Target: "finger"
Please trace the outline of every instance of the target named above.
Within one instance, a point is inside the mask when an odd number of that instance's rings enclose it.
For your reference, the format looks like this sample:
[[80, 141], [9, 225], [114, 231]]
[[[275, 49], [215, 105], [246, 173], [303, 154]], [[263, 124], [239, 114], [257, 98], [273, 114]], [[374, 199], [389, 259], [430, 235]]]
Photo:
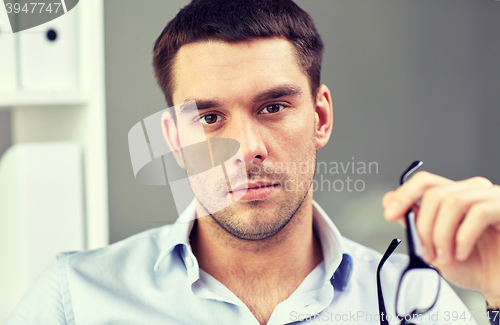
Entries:
[[[491, 185], [488, 180], [476, 177], [465, 180], [449, 183], [445, 185], [437, 186], [431, 188], [425, 191], [422, 198], [421, 209], [416, 221], [417, 228], [421, 239], [424, 253], [424, 257], [427, 263], [431, 263], [436, 257], [435, 245], [433, 240], [435, 224], [441, 205], [446, 197], [455, 193], [473, 188], [478, 188]], [[439, 233], [446, 232], [449, 230], [440, 230]], [[439, 251], [443, 254], [444, 254], [444, 251]]]
[[[407, 218], [400, 218], [396, 220], [402, 227], [406, 229], [407, 228], [406, 219]], [[420, 209], [418, 205], [415, 205], [411, 208], [415, 216], [419, 214], [418, 213], [419, 209]]]
[[445, 195], [440, 206], [433, 229], [433, 244], [435, 248], [437, 257], [436, 263], [445, 266], [454, 260], [455, 254], [455, 244], [456, 232], [472, 205], [483, 201], [493, 199], [496, 194], [492, 191], [492, 187], [488, 186], [487, 188], [481, 187], [452, 191]]
[[392, 201], [395, 194], [395, 191], [389, 191], [383, 196], [382, 200], [382, 204], [384, 208], [386, 208], [388, 204]]
[[[398, 218], [400, 219], [392, 220], [393, 221], [397, 221], [402, 227], [406, 229], [407, 227], [406, 222], [406, 218]], [[412, 208], [412, 212], [413, 211], [415, 215], [418, 215], [419, 207], [418, 205], [414, 205]]]
[[418, 216], [420, 210], [420, 206], [416, 204], [413, 206], [411, 207], [413, 208], [411, 208], [415, 216]]
[[460, 261], [464, 261], [468, 259], [476, 244], [481, 236], [488, 227], [494, 225], [500, 225], [500, 199], [496, 198], [496, 199], [481, 202], [472, 206], [458, 230], [456, 237], [456, 258]]
[[419, 200], [420, 200], [424, 192], [431, 187], [453, 183], [451, 180], [423, 171], [416, 173], [411, 179], [399, 187], [390, 198], [390, 202], [386, 202], [387, 205], [384, 212], [384, 217], [389, 221], [398, 219], [399, 218], [403, 218], [408, 209]]
[[[390, 202], [395, 194], [395, 191], [390, 191], [385, 194], [382, 200], [382, 205], [385, 207], [388, 203], [386, 202]], [[387, 220], [390, 221], [396, 221], [404, 228], [406, 228], [406, 219], [404, 218], [398, 218], [400, 219], [392, 220]], [[415, 204], [412, 208], [413, 211], [415, 215], [418, 215], [419, 207], [416, 205]]]

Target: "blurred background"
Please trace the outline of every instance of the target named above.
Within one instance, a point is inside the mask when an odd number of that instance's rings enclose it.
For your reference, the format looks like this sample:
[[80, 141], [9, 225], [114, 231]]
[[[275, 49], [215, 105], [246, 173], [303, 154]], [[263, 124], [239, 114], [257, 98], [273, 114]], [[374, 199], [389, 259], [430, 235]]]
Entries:
[[[322, 170], [317, 172], [315, 199], [330, 216], [344, 236], [383, 252], [394, 237], [405, 238], [400, 225], [387, 223], [382, 216], [381, 199], [384, 193], [397, 187], [400, 174], [415, 159], [423, 160], [425, 170], [456, 180], [477, 176], [487, 177], [496, 184], [500, 184], [500, 132], [498, 126], [500, 119], [500, 1], [488, 0], [404, 0], [296, 0], [298, 4], [312, 16], [325, 44], [321, 81], [331, 89], [334, 109], [334, 125], [330, 143], [318, 152], [318, 163], [331, 167], [334, 163], [349, 169], [336, 174]], [[150, 228], [172, 223], [177, 216], [169, 186], [142, 186], [134, 178], [129, 155], [127, 134], [131, 127], [144, 118], [165, 108], [166, 104], [154, 77], [151, 62], [154, 42], [165, 26], [188, 1], [174, 0], [135, 1], [131, 0], [87, 0], [90, 4], [79, 4], [73, 12], [76, 26], [76, 43], [63, 46], [75, 46], [77, 83], [69, 90], [49, 90], [54, 96], [48, 99], [23, 85], [23, 79], [17, 81], [14, 90], [0, 90], [0, 182], [6, 178], [4, 151], [14, 152], [14, 145], [70, 142], [78, 146], [75, 163], [81, 162], [81, 190], [75, 195], [83, 208], [75, 227], [83, 232], [82, 239], [72, 249], [90, 249], [113, 243]], [[484, 302], [479, 294], [456, 289], [471, 310], [484, 310]], [[12, 223], [11, 218], [0, 206], [0, 225]], [[10, 34], [5, 30], [0, 36], [0, 53], [3, 42]], [[3, 240], [0, 250], [12, 249], [12, 245]], [[361, 164], [370, 165], [364, 174], [357, 169]], [[352, 181], [350, 191], [346, 188], [348, 177]], [[397, 251], [406, 252], [404, 246]]]

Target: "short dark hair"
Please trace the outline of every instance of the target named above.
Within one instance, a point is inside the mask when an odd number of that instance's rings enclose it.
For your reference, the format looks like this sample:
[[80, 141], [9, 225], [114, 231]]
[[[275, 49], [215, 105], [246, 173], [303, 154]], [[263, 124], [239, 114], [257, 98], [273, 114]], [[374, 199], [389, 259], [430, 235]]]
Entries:
[[283, 37], [292, 43], [295, 49], [298, 61], [303, 71], [308, 77], [313, 99], [320, 84], [320, 78], [323, 49], [323, 43], [310, 16], [291, 0], [194, 0], [189, 4], [181, 9], [174, 19], [169, 22], [156, 41], [153, 52], [153, 66], [157, 81], [164, 94], [168, 105], [173, 106], [172, 96], [174, 89], [174, 82], [172, 73], [176, 55], [182, 45], [198, 42], [214, 40], [228, 42], [250, 41], [257, 38]]

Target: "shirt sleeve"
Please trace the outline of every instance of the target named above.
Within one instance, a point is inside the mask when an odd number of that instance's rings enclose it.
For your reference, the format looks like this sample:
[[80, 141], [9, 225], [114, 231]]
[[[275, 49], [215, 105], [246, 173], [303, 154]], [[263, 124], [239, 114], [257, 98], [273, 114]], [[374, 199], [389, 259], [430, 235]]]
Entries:
[[12, 314], [7, 320], [6, 325], [25, 325], [29, 324], [33, 325], [37, 324], [44, 325], [67, 325], [64, 309], [63, 301], [62, 297], [67, 293], [62, 293], [59, 273], [65, 269], [61, 269], [60, 260], [63, 254], [59, 254], [52, 262], [42, 273], [39, 277], [28, 290], [14, 310]]

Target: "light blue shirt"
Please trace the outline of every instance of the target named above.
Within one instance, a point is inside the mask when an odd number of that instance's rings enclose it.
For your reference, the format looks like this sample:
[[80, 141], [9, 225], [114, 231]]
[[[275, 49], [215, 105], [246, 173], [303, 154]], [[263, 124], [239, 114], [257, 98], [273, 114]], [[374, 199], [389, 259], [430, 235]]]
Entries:
[[[8, 325], [39, 324], [55, 325], [146, 324], [240, 324], [259, 325], [249, 309], [238, 297], [212, 276], [200, 269], [189, 243], [189, 235], [194, 223], [177, 223], [146, 231], [101, 249], [81, 252], [60, 253], [28, 291], [7, 322]], [[380, 253], [342, 237], [333, 223], [317, 203], [313, 202], [313, 220], [314, 230], [321, 242], [324, 259], [303, 281], [300, 285], [287, 299], [276, 306], [269, 320], [268, 325], [295, 323], [293, 324], [379, 324], [376, 284], [376, 269], [381, 257]], [[466, 311], [466, 307], [445, 282], [436, 306], [423, 320], [422, 324], [456, 324], [460, 322], [446, 321], [446, 313]], [[395, 255], [384, 265], [382, 282], [387, 310], [393, 314], [396, 286], [408, 259], [402, 255]], [[184, 213], [195, 216], [194, 200]], [[438, 316], [437, 321], [428, 319], [433, 314]]]

